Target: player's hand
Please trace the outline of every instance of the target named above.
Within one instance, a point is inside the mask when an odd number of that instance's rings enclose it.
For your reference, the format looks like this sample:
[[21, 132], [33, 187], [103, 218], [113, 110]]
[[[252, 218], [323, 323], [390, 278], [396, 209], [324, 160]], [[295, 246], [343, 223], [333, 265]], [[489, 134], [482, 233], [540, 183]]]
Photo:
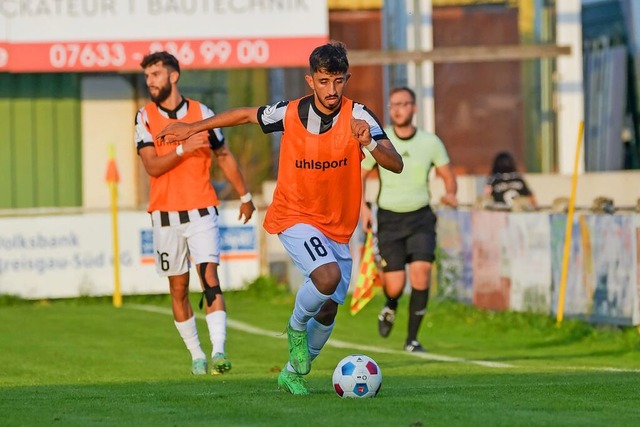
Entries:
[[[245, 203], [241, 203], [239, 211], [240, 211], [238, 218], [238, 220], [242, 220], [245, 225], [251, 218], [256, 209], [253, 203], [253, 201], [250, 201]], [[244, 216], [244, 221], [243, 219]]]
[[182, 143], [183, 149], [185, 154], [191, 153], [197, 150], [205, 148], [206, 149], [210, 148], [209, 138], [207, 132], [200, 132], [189, 137]]
[[160, 131], [156, 137], [162, 140], [162, 141], [170, 143], [171, 142], [182, 141], [186, 140], [195, 133], [192, 129], [192, 125], [187, 123], [178, 122], [170, 124]]
[[458, 204], [458, 201], [456, 195], [451, 193], [446, 193], [446, 194], [442, 196], [440, 200], [442, 204], [455, 208], [457, 208]]
[[351, 127], [353, 135], [359, 141], [362, 146], [368, 145], [371, 141], [370, 127], [368, 123], [364, 120], [360, 119], [356, 119], [352, 117], [351, 120]]
[[360, 216], [361, 223], [364, 230], [365, 231], [367, 232], [372, 230], [373, 222], [373, 217], [371, 209], [365, 204], [364, 203], [361, 207]]

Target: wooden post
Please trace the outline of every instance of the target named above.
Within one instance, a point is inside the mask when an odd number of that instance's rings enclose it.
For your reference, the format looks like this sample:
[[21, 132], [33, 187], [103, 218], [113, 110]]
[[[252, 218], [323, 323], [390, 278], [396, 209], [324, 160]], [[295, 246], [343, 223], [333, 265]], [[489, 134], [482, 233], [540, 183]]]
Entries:
[[427, 51], [384, 51], [362, 50], [350, 50], [348, 54], [350, 66], [399, 64], [400, 63], [430, 61], [436, 63], [444, 63], [512, 61], [554, 57], [571, 54], [571, 46], [545, 45], [498, 45], [490, 46], [442, 47]]

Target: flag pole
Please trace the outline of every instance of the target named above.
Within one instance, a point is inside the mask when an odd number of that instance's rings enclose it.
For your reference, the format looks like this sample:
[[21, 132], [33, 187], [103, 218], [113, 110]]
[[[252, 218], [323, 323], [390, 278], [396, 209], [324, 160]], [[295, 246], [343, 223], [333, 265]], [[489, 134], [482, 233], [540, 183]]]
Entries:
[[122, 307], [122, 297], [120, 283], [120, 266], [118, 230], [118, 210], [117, 201], [118, 193], [117, 188], [119, 179], [119, 175], [115, 159], [115, 149], [113, 144], [109, 144], [109, 159], [105, 179], [108, 184], [110, 192], [110, 198], [113, 250], [114, 282], [114, 288], [112, 300], [113, 306], [117, 308]]
[[578, 177], [578, 167], [580, 158], [582, 138], [584, 126], [583, 121], [580, 121], [579, 125], [574, 164], [570, 199], [569, 204], [566, 222], [564, 247], [562, 265], [561, 280], [558, 299], [557, 314], [557, 324], [560, 325], [563, 321], [568, 268], [572, 235], [576, 193]]

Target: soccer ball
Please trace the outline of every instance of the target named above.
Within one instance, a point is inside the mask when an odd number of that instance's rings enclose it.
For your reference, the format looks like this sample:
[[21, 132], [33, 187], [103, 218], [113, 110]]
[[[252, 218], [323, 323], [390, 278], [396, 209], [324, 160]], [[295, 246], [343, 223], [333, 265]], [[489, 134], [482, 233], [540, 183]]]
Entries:
[[371, 358], [367, 356], [359, 354], [353, 354], [344, 358], [337, 364], [332, 377], [334, 388], [337, 394], [341, 397], [353, 397], [357, 398], [370, 397], [375, 397], [378, 393], [381, 387], [382, 381], [382, 373], [377, 363]]

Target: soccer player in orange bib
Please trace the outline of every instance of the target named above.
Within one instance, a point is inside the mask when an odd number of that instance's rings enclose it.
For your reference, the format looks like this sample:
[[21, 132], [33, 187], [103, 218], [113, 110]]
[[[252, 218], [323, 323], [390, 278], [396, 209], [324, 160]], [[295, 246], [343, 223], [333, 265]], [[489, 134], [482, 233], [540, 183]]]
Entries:
[[346, 48], [342, 42], [333, 41], [314, 49], [309, 58], [310, 72], [305, 78], [313, 94], [291, 101], [282, 101], [272, 105], [232, 109], [196, 123], [171, 125], [160, 133], [167, 142], [185, 140], [195, 133], [208, 129], [250, 123], [259, 124], [265, 133], [283, 132], [280, 148], [279, 169], [273, 200], [267, 211], [263, 227], [270, 233], [277, 234], [285, 249], [304, 276], [304, 281], [297, 293], [293, 312], [287, 325], [289, 360], [278, 376], [278, 387], [295, 395], [309, 394], [304, 376], [311, 370], [311, 364], [327, 341], [334, 327], [338, 306], [344, 304], [352, 269], [349, 241], [358, 223], [362, 188], [360, 163], [364, 156], [362, 149], [370, 151], [380, 166], [397, 173], [403, 169], [403, 161], [387, 137], [376, 117], [366, 107], [343, 96], [350, 75]]
[[207, 358], [200, 345], [193, 309], [189, 301], [189, 256], [193, 258], [201, 283], [206, 304], [206, 320], [212, 344], [211, 374], [226, 373], [232, 366], [225, 353], [226, 327], [226, 309], [217, 271], [220, 260], [220, 238], [217, 206], [219, 201], [210, 181], [211, 149], [228, 180], [241, 197], [239, 220], [249, 221], [255, 209], [236, 160], [226, 145], [223, 135], [219, 129], [195, 133], [181, 144], [164, 141], [156, 137], [159, 131], [171, 123], [194, 122], [214, 116], [212, 110], [202, 103], [183, 97], [177, 86], [180, 75], [178, 59], [166, 52], [155, 52], [144, 57], [141, 64], [152, 101], [138, 111], [135, 121], [135, 144], [145, 169], [150, 176], [149, 212], [152, 220], [156, 270], [160, 276], [168, 277], [175, 325], [192, 357], [192, 374], [201, 375], [208, 373]]

